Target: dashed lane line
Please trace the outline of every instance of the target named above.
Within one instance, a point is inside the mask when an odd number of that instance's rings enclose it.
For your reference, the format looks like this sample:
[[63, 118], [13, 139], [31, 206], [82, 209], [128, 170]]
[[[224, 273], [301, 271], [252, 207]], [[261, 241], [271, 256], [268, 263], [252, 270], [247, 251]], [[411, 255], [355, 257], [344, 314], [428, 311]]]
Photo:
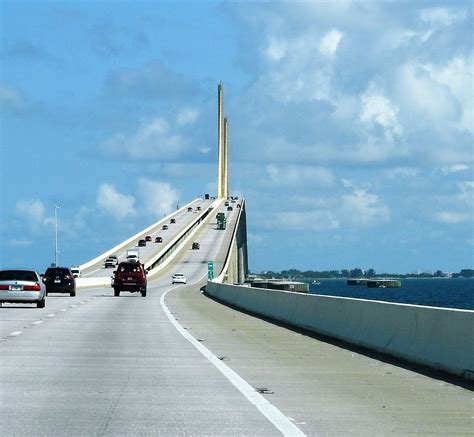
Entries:
[[15, 331], [11, 333], [10, 332], [9, 337], [15, 337], [20, 335], [24, 332], [22, 331]]

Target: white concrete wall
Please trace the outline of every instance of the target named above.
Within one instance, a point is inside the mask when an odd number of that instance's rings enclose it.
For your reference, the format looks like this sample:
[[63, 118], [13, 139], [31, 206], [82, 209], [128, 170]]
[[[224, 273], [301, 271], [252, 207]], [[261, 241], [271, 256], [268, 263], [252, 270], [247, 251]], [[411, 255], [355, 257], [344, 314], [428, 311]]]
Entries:
[[319, 333], [410, 361], [461, 376], [467, 379], [474, 379], [474, 311], [438, 308], [414, 305], [398, 304], [356, 299], [244, 287], [208, 282], [206, 290], [211, 295], [221, 300], [249, 311]]

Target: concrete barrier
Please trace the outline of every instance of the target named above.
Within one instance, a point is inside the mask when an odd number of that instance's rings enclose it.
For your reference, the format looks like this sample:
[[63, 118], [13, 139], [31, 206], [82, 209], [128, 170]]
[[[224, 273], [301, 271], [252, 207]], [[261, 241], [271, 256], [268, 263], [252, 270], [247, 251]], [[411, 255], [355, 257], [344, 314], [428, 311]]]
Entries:
[[76, 278], [76, 288], [80, 289], [84, 288], [97, 287], [110, 287], [111, 285], [111, 277], [92, 277], [88, 278], [86, 277], [82, 277], [80, 278]]
[[329, 296], [313, 295], [266, 289], [260, 289], [209, 282], [205, 291], [218, 299], [246, 310], [299, 327], [412, 362], [448, 372], [474, 381], [474, 311], [430, 307]]

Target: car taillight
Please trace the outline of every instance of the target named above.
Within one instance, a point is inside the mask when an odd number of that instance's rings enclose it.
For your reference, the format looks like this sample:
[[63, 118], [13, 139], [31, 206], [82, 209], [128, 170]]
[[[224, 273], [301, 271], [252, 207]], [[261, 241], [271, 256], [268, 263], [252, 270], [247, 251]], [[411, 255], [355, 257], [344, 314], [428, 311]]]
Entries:
[[0, 285], [0, 290], [9, 290], [9, 286], [7, 285]]
[[68, 280], [72, 279], [73, 278], [69, 275], [65, 275], [64, 278]]
[[40, 291], [41, 289], [41, 287], [39, 283], [34, 284], [36, 285], [25, 285], [23, 288], [23, 290], [28, 291]]

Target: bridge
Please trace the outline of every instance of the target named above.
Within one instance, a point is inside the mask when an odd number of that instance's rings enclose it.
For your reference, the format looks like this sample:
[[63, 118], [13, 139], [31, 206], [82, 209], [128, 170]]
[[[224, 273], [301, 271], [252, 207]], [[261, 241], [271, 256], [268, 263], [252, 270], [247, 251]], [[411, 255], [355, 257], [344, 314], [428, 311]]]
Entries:
[[[472, 435], [474, 410], [472, 396], [474, 311], [439, 309], [251, 288], [244, 283], [247, 272], [246, 201], [229, 196], [227, 126], [223, 119], [223, 89], [220, 84], [218, 99], [218, 195], [198, 198], [103, 253], [81, 265], [82, 276], [77, 279], [77, 296], [48, 295], [45, 309], [10, 304], [0, 310], [0, 412], [0, 434], [18, 436], [55, 435], [145, 435], [289, 435]], [[138, 240], [149, 236], [152, 240], [138, 250], [147, 271], [148, 291], [146, 298], [130, 292], [115, 298], [111, 286], [112, 269], [104, 268], [104, 260], [112, 254], [124, 261], [128, 249], [137, 247]], [[187, 276], [187, 285], [171, 283], [171, 274], [179, 272]], [[226, 219], [225, 230], [218, 227], [217, 214], [222, 212]], [[214, 274], [209, 277], [208, 262], [212, 261]], [[192, 250], [192, 242], [199, 242], [201, 248]], [[162, 237], [162, 243], [154, 243], [156, 237]]]

